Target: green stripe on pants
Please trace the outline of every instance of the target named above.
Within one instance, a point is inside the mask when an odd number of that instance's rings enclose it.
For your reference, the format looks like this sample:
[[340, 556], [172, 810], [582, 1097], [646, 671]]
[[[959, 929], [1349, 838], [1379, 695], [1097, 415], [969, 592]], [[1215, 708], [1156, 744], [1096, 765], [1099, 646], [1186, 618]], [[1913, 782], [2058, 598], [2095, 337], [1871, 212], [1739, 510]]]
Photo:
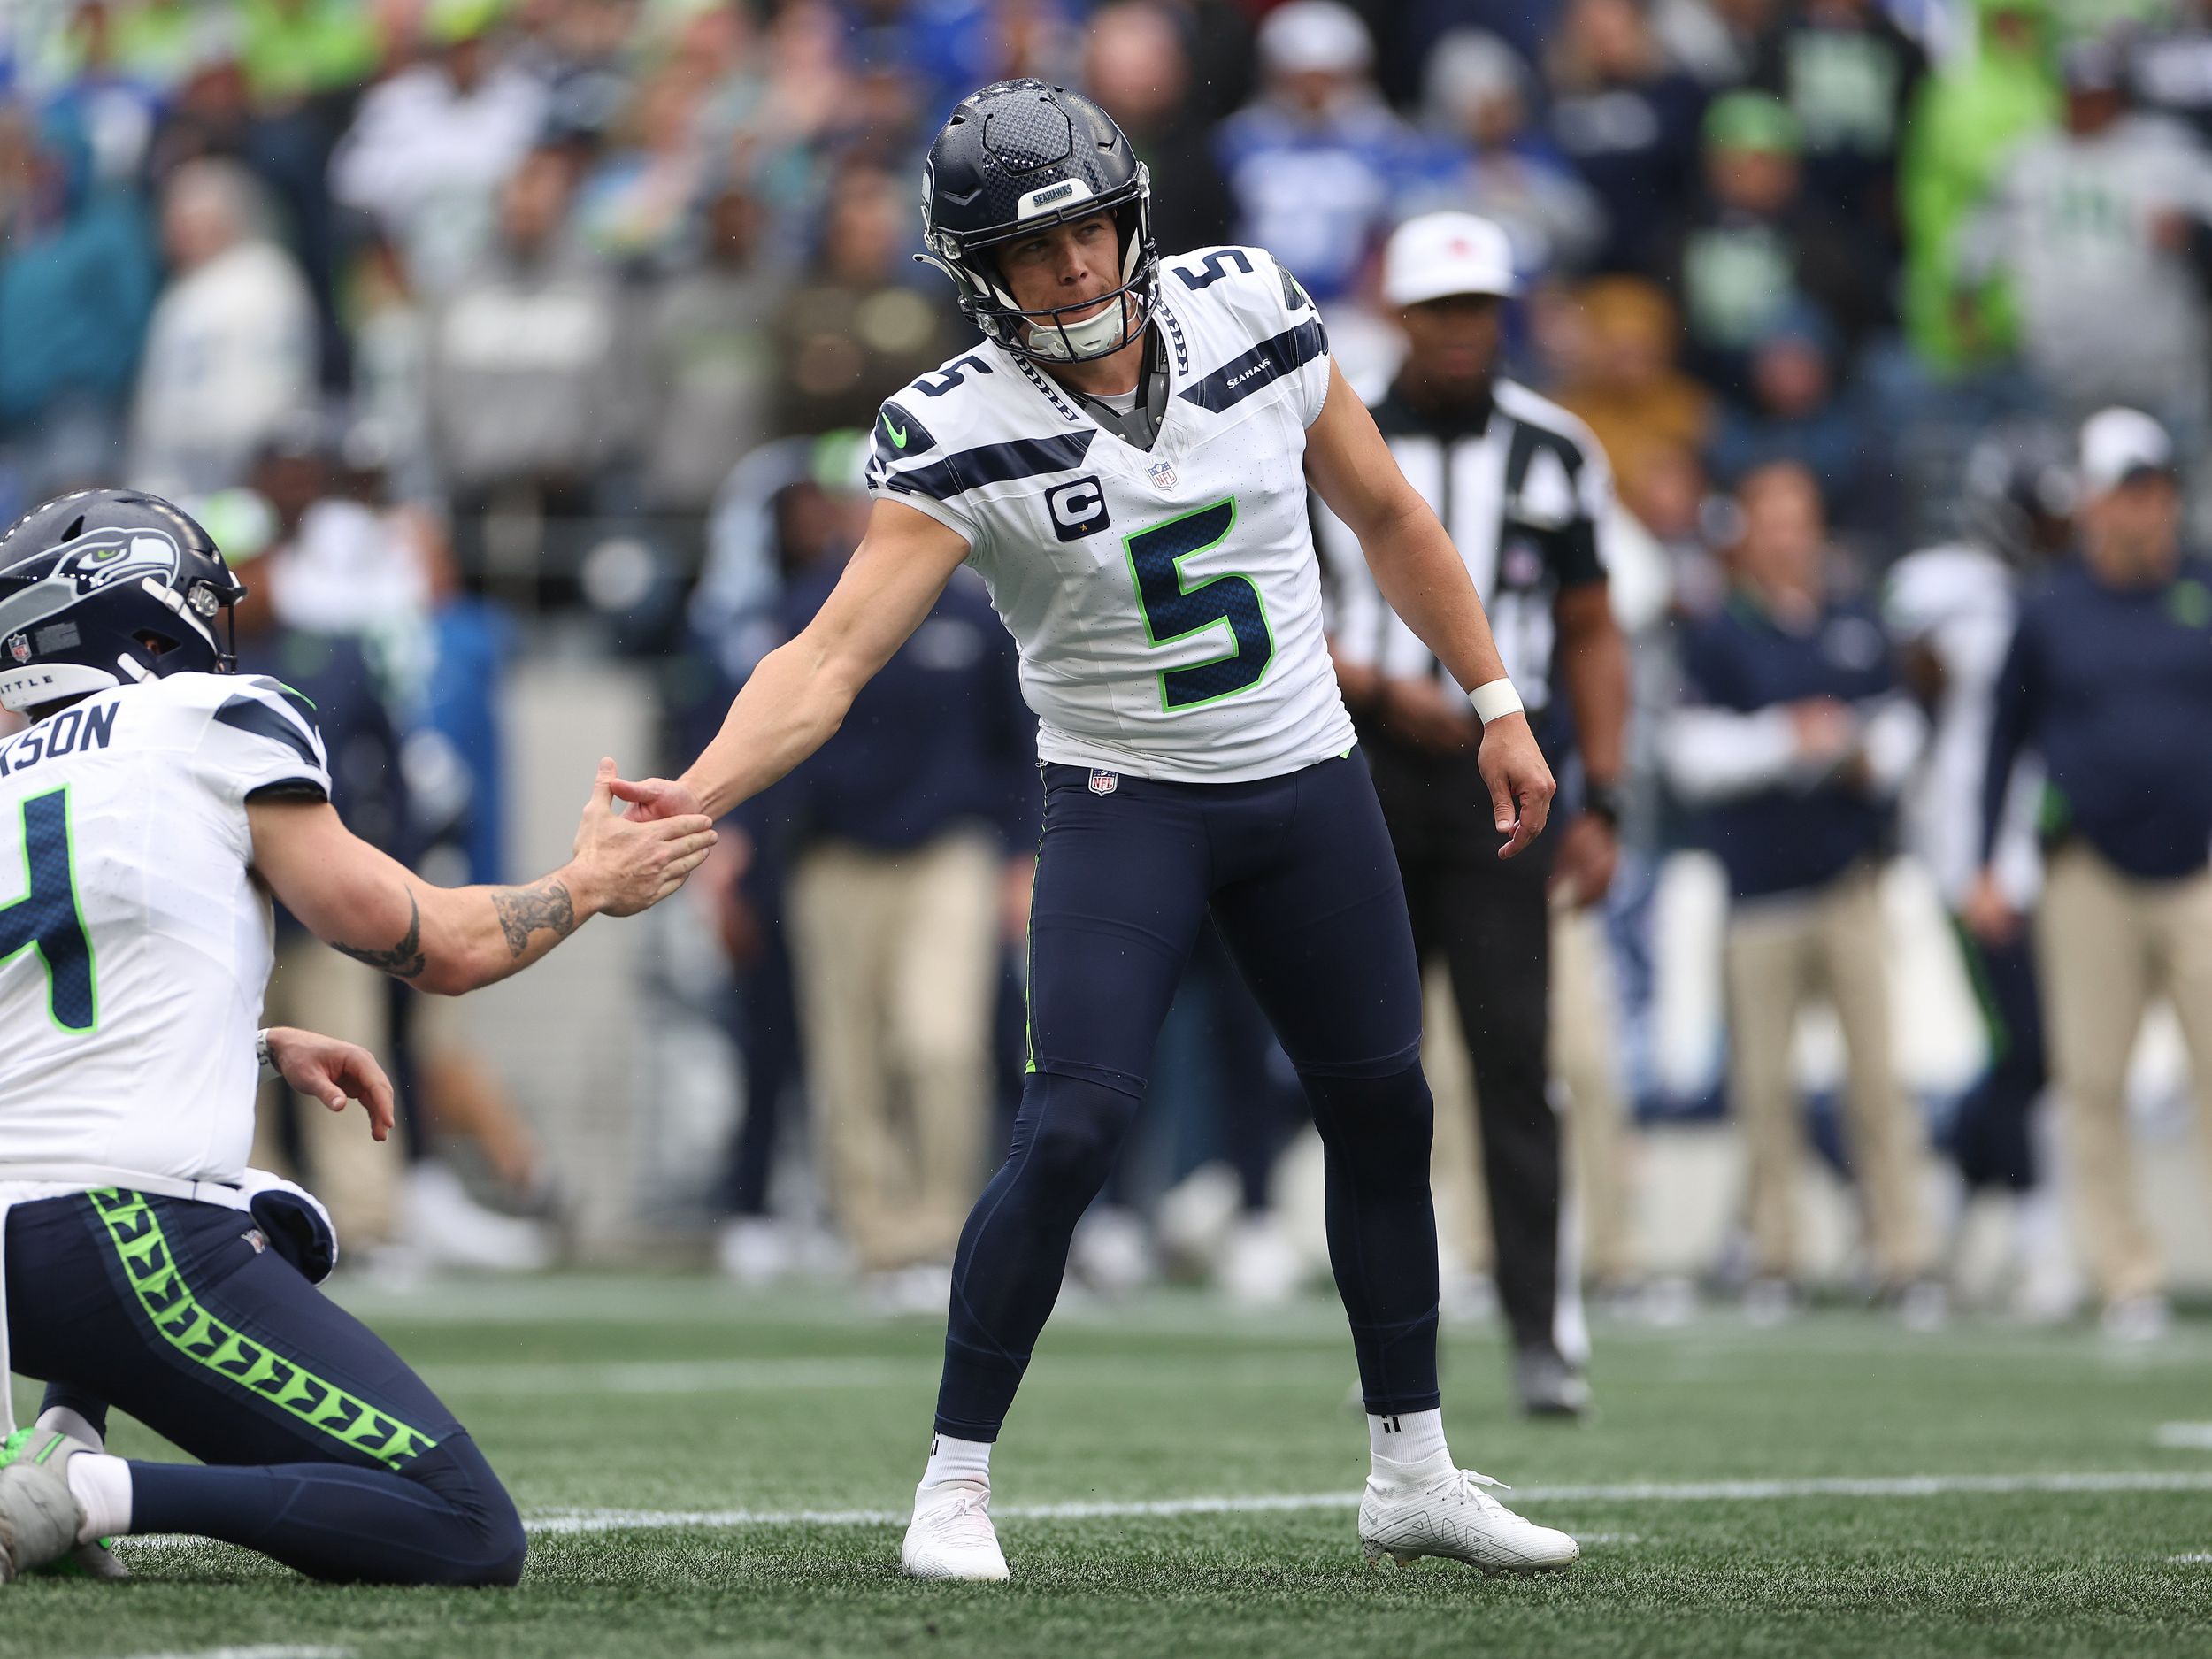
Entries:
[[200, 1305], [178, 1270], [157, 1217], [142, 1194], [111, 1187], [88, 1192], [152, 1326], [177, 1350], [342, 1443], [397, 1471], [437, 1443], [434, 1438], [371, 1407], [367, 1403], [238, 1333]]

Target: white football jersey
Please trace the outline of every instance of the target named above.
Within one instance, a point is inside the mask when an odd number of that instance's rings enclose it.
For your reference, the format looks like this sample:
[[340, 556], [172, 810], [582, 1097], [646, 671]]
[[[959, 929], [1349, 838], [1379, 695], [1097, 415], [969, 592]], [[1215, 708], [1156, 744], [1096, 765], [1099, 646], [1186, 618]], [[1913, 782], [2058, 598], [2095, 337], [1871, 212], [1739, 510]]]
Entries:
[[1320, 587], [1302, 467], [1306, 428], [1320, 415], [1330, 378], [1325, 334], [1312, 302], [1263, 250], [1222, 246], [1164, 260], [1156, 314], [1171, 383], [1156, 442], [1142, 450], [1100, 426], [1046, 373], [990, 342], [919, 378], [882, 406], [867, 472], [872, 495], [924, 511], [960, 534], [1018, 649], [1024, 696], [1038, 717], [1041, 758], [1171, 781], [1230, 782], [1278, 776], [1345, 752], [1355, 743], [1323, 635]]
[[273, 957], [272, 902], [251, 879], [247, 797], [272, 787], [328, 798], [328, 766], [311, 704], [273, 679], [185, 673], [98, 694], [0, 742], [0, 1179], [9, 1165], [94, 1164], [187, 1180], [235, 1181], [246, 1168], [258, 1074], [254, 1043]]

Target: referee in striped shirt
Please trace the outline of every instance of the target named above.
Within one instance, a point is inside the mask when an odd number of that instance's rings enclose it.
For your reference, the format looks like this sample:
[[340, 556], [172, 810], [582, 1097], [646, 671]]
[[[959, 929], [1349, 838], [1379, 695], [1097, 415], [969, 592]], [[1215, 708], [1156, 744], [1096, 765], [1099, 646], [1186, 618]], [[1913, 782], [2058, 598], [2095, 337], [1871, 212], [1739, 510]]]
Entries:
[[1628, 687], [1626, 650], [1611, 613], [1599, 535], [1610, 500], [1609, 473], [1593, 434], [1569, 413], [1497, 373], [1504, 302], [1515, 291], [1509, 242], [1496, 225], [1464, 213], [1431, 213], [1402, 225], [1386, 250], [1383, 290], [1409, 342], [1403, 368], [1372, 412], [1405, 475], [1429, 502], [1467, 563], [1514, 683], [1554, 764], [1571, 749], [1580, 759], [1581, 810], [1563, 832], [1502, 861], [1476, 758], [1480, 728], [1464, 696], [1411, 631], [1381, 602], [1348, 532], [1317, 507], [1335, 601], [1332, 641], [1397, 851], [1422, 957], [1444, 959], [1474, 1072], [1499, 1294], [1516, 1349], [1516, 1385], [1530, 1413], [1575, 1416], [1587, 1409], [1586, 1338], [1571, 1251], [1563, 1251], [1562, 1133], [1548, 1079], [1551, 906], [1598, 902], [1612, 880]]

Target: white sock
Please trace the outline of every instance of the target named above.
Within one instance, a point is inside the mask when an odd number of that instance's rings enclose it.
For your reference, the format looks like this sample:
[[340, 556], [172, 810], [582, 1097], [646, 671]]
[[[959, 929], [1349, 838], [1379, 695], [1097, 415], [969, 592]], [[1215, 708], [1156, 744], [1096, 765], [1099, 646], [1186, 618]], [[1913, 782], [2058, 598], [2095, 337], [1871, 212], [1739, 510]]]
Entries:
[[920, 1485], [923, 1489], [952, 1481], [972, 1481], [988, 1486], [991, 1443], [962, 1440], [941, 1434], [933, 1437], [932, 1450]]
[[66, 1474], [71, 1491], [85, 1511], [86, 1518], [76, 1540], [81, 1545], [102, 1538], [128, 1533], [131, 1525], [132, 1486], [129, 1464], [119, 1456], [81, 1451], [69, 1456]]
[[1369, 1415], [1366, 1418], [1371, 1438], [1371, 1452], [1378, 1464], [1405, 1465], [1425, 1463], [1448, 1452], [1442, 1427], [1440, 1409], [1433, 1409], [1388, 1416]]
[[55, 1406], [43, 1410], [35, 1421], [35, 1428], [42, 1432], [58, 1432], [96, 1450], [104, 1450], [104, 1438], [90, 1422], [73, 1409], [64, 1406]]

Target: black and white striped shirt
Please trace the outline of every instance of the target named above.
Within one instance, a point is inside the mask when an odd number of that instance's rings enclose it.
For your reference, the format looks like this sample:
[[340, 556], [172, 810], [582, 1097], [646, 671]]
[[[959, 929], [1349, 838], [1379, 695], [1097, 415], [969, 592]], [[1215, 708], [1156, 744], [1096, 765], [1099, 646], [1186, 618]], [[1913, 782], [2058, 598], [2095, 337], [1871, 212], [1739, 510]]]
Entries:
[[[1532, 716], [1550, 705], [1555, 637], [1554, 603], [1561, 590], [1607, 579], [1601, 541], [1612, 499], [1609, 470], [1594, 436], [1578, 418], [1510, 380], [1494, 383], [1494, 401], [1445, 421], [1414, 409], [1394, 388], [1372, 408], [1374, 418], [1406, 478], [1432, 508], [1464, 560], [1485, 607], [1505, 667]], [[1350, 529], [1317, 502], [1317, 539], [1329, 579], [1329, 633], [1342, 660], [1397, 678], [1449, 676], [1415, 634], [1383, 601]]]

